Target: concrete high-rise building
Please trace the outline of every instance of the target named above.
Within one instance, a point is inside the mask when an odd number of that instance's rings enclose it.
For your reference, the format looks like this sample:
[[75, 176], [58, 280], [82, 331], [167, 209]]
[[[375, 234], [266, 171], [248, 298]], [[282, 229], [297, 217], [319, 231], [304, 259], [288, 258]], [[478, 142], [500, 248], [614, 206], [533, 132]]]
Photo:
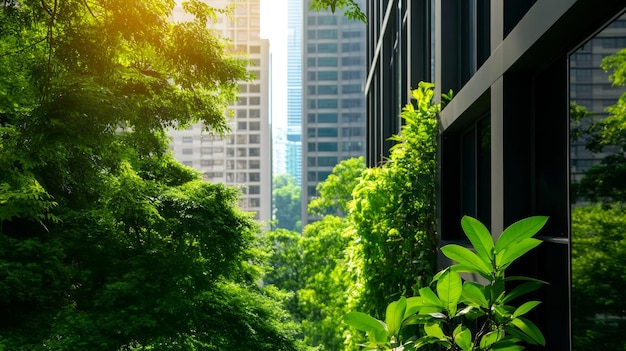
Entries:
[[[240, 204], [244, 210], [255, 212], [255, 218], [261, 221], [269, 221], [271, 217], [271, 135], [269, 117], [269, 41], [260, 38], [260, 0], [235, 1], [231, 0], [211, 1], [210, 6], [221, 8], [235, 3], [234, 18], [220, 16], [215, 24], [210, 25], [221, 35], [230, 39], [232, 44], [229, 50], [247, 57], [250, 62], [248, 69], [256, 77], [251, 81], [239, 83], [240, 91], [238, 101], [229, 108], [234, 113], [230, 120], [231, 133], [223, 137], [212, 135], [204, 131], [204, 126], [197, 124], [185, 130], [174, 130], [170, 132], [172, 141], [171, 146], [175, 157], [184, 164], [202, 171], [206, 181], [221, 183], [242, 187], [243, 195]], [[185, 20], [180, 10], [176, 19]]]
[[[342, 160], [365, 155], [365, 131], [366, 119], [363, 89], [366, 75], [365, 53], [367, 44], [366, 39], [367, 26], [362, 22], [348, 19], [340, 14], [310, 11], [305, 7], [303, 11], [303, 56], [302, 65], [303, 109], [302, 128], [302, 178], [303, 224], [310, 222], [306, 208], [311, 199], [316, 196], [316, 185], [325, 180], [335, 166]], [[359, 4], [364, 8], [364, 1]]]
[[301, 184], [301, 163], [302, 157], [300, 152], [301, 146], [302, 119], [302, 32], [303, 0], [288, 0], [287, 5], [287, 28], [288, 26], [287, 43], [287, 144], [287, 172], [295, 178], [298, 184]]

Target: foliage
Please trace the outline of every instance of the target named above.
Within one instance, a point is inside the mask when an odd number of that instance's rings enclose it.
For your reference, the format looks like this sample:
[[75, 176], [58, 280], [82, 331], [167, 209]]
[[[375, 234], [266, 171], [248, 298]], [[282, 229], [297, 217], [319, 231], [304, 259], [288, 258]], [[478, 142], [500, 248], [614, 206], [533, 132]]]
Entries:
[[187, 1], [182, 6], [195, 16], [191, 21], [175, 23], [170, 20], [175, 2], [168, 0], [109, 1], [103, 2], [78, 0], [4, 1], [0, 9], [0, 188], [0, 349], [15, 350], [222, 350], [227, 349], [294, 350], [293, 336], [299, 331], [281, 306], [288, 296], [273, 288], [259, 287], [264, 256], [258, 238], [260, 229], [252, 217], [236, 207], [241, 193], [232, 188], [202, 182], [197, 172], [176, 162], [170, 154], [165, 129], [201, 122], [215, 134], [228, 130], [224, 110], [235, 98], [238, 81], [247, 79], [246, 60], [228, 54], [227, 43], [207, 27], [219, 11], [200, 1]]
[[355, 0], [312, 0], [308, 10], [315, 10], [317, 11], [330, 9], [333, 14], [337, 9], [344, 10], [343, 15], [350, 19], [354, 20], [358, 20], [366, 24], [367, 24], [367, 16], [361, 9]]
[[[443, 255], [458, 263], [441, 271], [434, 277], [431, 285], [419, 289], [419, 295], [407, 298], [403, 297], [389, 304], [386, 309], [385, 320], [381, 321], [361, 312], [350, 312], [344, 318], [345, 322], [367, 333], [369, 341], [364, 348], [368, 350], [414, 350], [434, 343], [448, 350], [523, 350], [519, 342], [545, 346], [545, 339], [537, 326], [524, 316], [541, 302], [530, 300], [517, 306], [509, 304], [514, 300], [539, 288], [542, 282], [526, 277], [505, 277], [505, 270], [514, 261], [540, 244], [540, 240], [532, 237], [546, 224], [547, 217], [530, 217], [519, 221], [506, 228], [495, 243], [487, 228], [476, 219], [466, 216], [460, 222], [474, 250], [452, 243], [441, 248]], [[416, 339], [408, 338], [402, 333], [403, 328], [418, 324], [423, 326], [424, 335]], [[474, 281], [463, 281], [460, 272], [479, 275], [487, 281], [484, 285]], [[524, 282], [508, 292], [506, 283], [512, 281]]]
[[621, 272], [626, 272], [626, 236], [623, 231], [626, 226], [626, 211], [621, 204], [599, 204], [574, 208], [572, 212], [572, 258], [572, 291], [573, 337], [576, 348], [592, 348], [598, 350], [624, 350], [623, 331], [626, 326], [626, 303], [621, 294], [626, 288], [626, 283]]
[[273, 176], [273, 196], [274, 218], [276, 221], [274, 227], [301, 232], [301, 218], [302, 214], [301, 209], [302, 205], [301, 196], [301, 189], [294, 177], [287, 174]]
[[413, 296], [421, 286], [425, 286], [435, 271], [436, 223], [436, 165], [439, 105], [432, 103], [434, 85], [422, 82], [412, 93], [416, 105], [408, 104], [403, 110], [401, 116], [404, 121], [400, 134], [392, 138], [396, 143], [387, 162], [379, 167], [366, 170], [359, 185], [354, 190], [350, 215], [359, 239], [358, 245], [363, 257], [364, 294], [359, 308], [374, 315], [381, 315], [385, 312], [381, 309], [392, 296]]
[[[362, 259], [354, 254], [356, 236], [349, 220], [333, 215], [326, 215], [319, 220], [306, 226], [302, 234], [279, 229], [269, 233], [265, 236], [273, 249], [269, 264], [274, 268], [265, 275], [264, 283], [271, 284], [294, 294], [287, 304], [289, 310], [302, 325], [301, 343], [305, 348], [313, 350], [343, 350], [345, 325], [341, 324], [341, 316], [348, 311], [347, 305], [351, 300], [345, 300], [346, 295], [357, 299], [359, 287], [355, 285], [358, 262]], [[332, 174], [323, 182], [317, 185], [321, 195], [312, 202], [318, 214], [325, 213], [335, 213], [347, 208], [353, 188], [358, 184], [361, 174], [365, 168], [363, 157], [341, 161], [333, 170]]]
[[366, 168], [365, 163], [365, 158], [362, 156], [357, 158], [352, 158], [342, 161], [333, 168], [332, 173], [328, 176], [326, 180], [318, 184], [316, 189], [319, 196], [313, 199], [309, 204], [307, 209], [310, 214], [322, 216], [332, 214], [340, 216], [344, 216], [348, 213], [350, 201], [352, 200], [352, 191], [360, 184], [362, 175]]
[[305, 345], [317, 346], [317, 350], [342, 350], [344, 340], [342, 336], [344, 327], [341, 322], [342, 316], [348, 311], [346, 297], [352, 293], [351, 274], [348, 270], [349, 266], [349, 257], [346, 251], [349, 245], [354, 239], [345, 220], [335, 216], [329, 215], [318, 221], [310, 224], [305, 227], [301, 243], [302, 251], [301, 275], [302, 287], [298, 292], [298, 306], [303, 319], [302, 324]]
[[263, 284], [273, 285], [282, 290], [290, 293], [292, 295], [288, 298], [285, 308], [298, 320], [302, 320], [298, 307], [297, 291], [302, 287], [301, 275], [302, 257], [301, 233], [279, 228], [275, 230], [268, 232], [264, 235], [264, 239], [269, 247], [270, 254], [268, 260], [269, 269], [264, 273], [263, 280]]

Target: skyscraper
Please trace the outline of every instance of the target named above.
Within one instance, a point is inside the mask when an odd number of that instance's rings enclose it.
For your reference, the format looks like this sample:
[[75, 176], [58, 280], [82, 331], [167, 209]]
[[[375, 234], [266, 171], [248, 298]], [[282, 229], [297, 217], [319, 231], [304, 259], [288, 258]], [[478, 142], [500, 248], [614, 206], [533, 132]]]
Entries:
[[[202, 125], [193, 125], [186, 130], [173, 130], [170, 134], [172, 141], [171, 146], [175, 157], [184, 164], [202, 171], [206, 181], [222, 183], [229, 185], [241, 186], [244, 194], [241, 200], [241, 207], [246, 210], [255, 212], [255, 219], [268, 222], [271, 218], [271, 135], [269, 121], [269, 42], [260, 38], [260, 0], [248, 0], [244, 1], [224, 0], [211, 2], [211, 6], [220, 8], [235, 4], [234, 19], [220, 15], [216, 23], [211, 25], [221, 35], [230, 39], [232, 44], [230, 48], [235, 54], [246, 56], [250, 62], [248, 69], [255, 77], [252, 81], [239, 83], [240, 91], [238, 101], [230, 107], [233, 115], [230, 119], [231, 132], [227, 136], [221, 137], [204, 132]], [[179, 10], [177, 19], [183, 20], [182, 11]]]
[[287, 172], [293, 176], [301, 185], [301, 152], [302, 110], [302, 32], [303, 0], [288, 0], [287, 19], [288, 32], [287, 53], [287, 129], [286, 152]]
[[[367, 26], [362, 22], [351, 20], [339, 14], [309, 11], [304, 8], [302, 77], [303, 97], [302, 140], [302, 178], [303, 224], [310, 222], [306, 209], [309, 202], [316, 194], [317, 183], [324, 181], [338, 163], [345, 159], [365, 155], [365, 128], [366, 122], [363, 89], [366, 73], [365, 59]], [[359, 3], [364, 8], [364, 2]]]

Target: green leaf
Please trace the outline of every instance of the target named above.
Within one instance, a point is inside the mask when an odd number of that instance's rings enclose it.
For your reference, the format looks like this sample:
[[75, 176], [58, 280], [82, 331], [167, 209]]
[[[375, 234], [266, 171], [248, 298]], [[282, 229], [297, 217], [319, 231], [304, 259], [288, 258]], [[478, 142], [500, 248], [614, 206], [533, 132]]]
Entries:
[[[454, 271], [458, 273], [466, 273], [477, 274], [476, 269], [473, 267], [468, 266], [460, 264], [455, 264], [448, 267], [453, 271]], [[483, 273], [478, 273], [481, 276], [488, 280], [492, 278], [491, 274], [487, 274]]]
[[462, 280], [459, 274], [448, 269], [441, 275], [436, 287], [438, 296], [449, 312], [452, 317], [456, 313], [457, 305], [462, 293]]
[[445, 339], [445, 335], [439, 323], [429, 323], [424, 325], [424, 330], [428, 336], [431, 336], [440, 339]]
[[399, 300], [392, 302], [387, 306], [385, 322], [387, 326], [388, 334], [391, 335], [397, 335], [399, 331], [403, 321], [407, 304], [405, 297], [401, 297]]
[[505, 344], [497, 344], [492, 347], [491, 350], [496, 351], [521, 351], [525, 349], [525, 347], [520, 345], [517, 345], [513, 343], [507, 343]]
[[363, 331], [368, 332], [376, 330], [387, 330], [383, 322], [374, 318], [367, 314], [360, 312], [353, 311], [348, 313], [344, 317], [344, 322], [349, 325], [359, 330]]
[[455, 329], [453, 333], [453, 337], [456, 344], [463, 350], [472, 350], [472, 335], [469, 329], [462, 325], [458, 325]]
[[503, 338], [504, 334], [503, 330], [498, 329], [490, 332], [484, 335], [480, 340], [480, 348], [483, 349], [489, 349], [489, 345], [490, 346], [494, 344]]
[[511, 323], [531, 339], [524, 338], [524, 340], [531, 343], [538, 344], [545, 346], [545, 339], [543, 335], [537, 326], [529, 320], [522, 317], [519, 317], [512, 320]]
[[472, 306], [467, 306], [461, 310], [459, 312], [458, 311], [454, 317], [458, 317], [468, 315], [468, 314], [471, 315], [471, 314], [475, 308]]
[[427, 345], [438, 343], [441, 341], [439, 338], [427, 335], [417, 339], [414, 343], [415, 349], [419, 349], [424, 346]]
[[404, 319], [402, 325], [405, 326], [419, 324], [424, 324], [433, 322], [434, 318], [431, 316], [427, 314], [424, 315], [420, 314], [414, 314], [409, 316]]
[[497, 241], [495, 247], [495, 252], [496, 254], [505, 249], [510, 245], [523, 239], [532, 237], [544, 226], [548, 219], [546, 216], [533, 216], [521, 220], [514, 223], [505, 229]]
[[420, 289], [419, 290], [419, 294], [422, 299], [424, 306], [442, 308], [446, 307], [444, 305], [437, 295], [434, 293], [430, 287], [425, 287]]
[[533, 282], [527, 282], [520, 285], [514, 288], [511, 292], [504, 296], [501, 300], [502, 303], [507, 303], [518, 297], [526, 294], [533, 291], [537, 290], [543, 284], [540, 282], [531, 281]]
[[517, 308], [513, 314], [513, 318], [516, 318], [521, 316], [527, 313], [542, 302], [538, 301], [528, 301]]
[[461, 221], [461, 225], [465, 233], [472, 244], [478, 255], [486, 264], [490, 265], [494, 258], [494, 243], [490, 232], [481, 222], [474, 218], [468, 216], [464, 216]]
[[475, 272], [487, 277], [489, 277], [491, 272], [490, 267], [473, 252], [466, 248], [456, 244], [450, 244], [441, 248], [441, 250], [445, 256], [459, 263], [464, 266], [473, 268]]
[[465, 282], [463, 285], [462, 297], [466, 299], [467, 301], [472, 303], [483, 308], [488, 308], [488, 298], [485, 294], [484, 287], [478, 283], [472, 282]]
[[387, 331], [383, 329], [383, 330], [376, 329], [371, 331], [367, 333], [370, 340], [375, 342], [376, 343], [383, 344], [387, 342], [388, 340], [388, 333]]
[[423, 299], [419, 296], [414, 296], [412, 297], [406, 298], [406, 307], [404, 315], [404, 319], [418, 312], [420, 308], [424, 307]]
[[512, 263], [515, 260], [539, 245], [543, 242], [539, 239], [531, 238], [526, 238], [515, 243], [511, 244], [505, 249], [499, 252], [496, 256], [496, 265], [498, 268], [498, 270], [502, 270]]

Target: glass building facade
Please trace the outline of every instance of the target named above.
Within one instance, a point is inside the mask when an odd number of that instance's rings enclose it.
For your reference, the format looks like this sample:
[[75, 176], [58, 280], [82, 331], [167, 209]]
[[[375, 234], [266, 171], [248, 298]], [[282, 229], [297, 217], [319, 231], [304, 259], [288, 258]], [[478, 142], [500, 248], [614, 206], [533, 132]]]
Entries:
[[302, 36], [303, 0], [288, 0], [287, 5], [287, 31], [287, 113], [287, 138], [286, 153], [287, 173], [293, 176], [299, 184], [303, 183], [301, 174], [302, 170], [301, 144], [302, 122], [302, 102], [303, 98], [302, 91]]
[[[459, 225], [462, 215], [472, 215], [485, 223], [495, 235], [517, 220], [534, 215], [549, 216], [548, 224], [539, 232], [543, 243], [510, 269], [509, 274], [531, 276], [549, 282], [533, 296], [543, 302], [531, 317], [546, 336], [546, 347], [528, 349], [565, 350], [608, 350], [623, 347], [626, 316], [622, 295], [626, 233], [626, 213], [621, 205], [626, 199], [624, 162], [626, 114], [620, 106], [624, 99], [625, 85], [611, 77], [617, 67], [626, 67], [626, 59], [619, 59], [626, 47], [626, 25], [621, 16], [626, 5], [623, 1], [483, 0], [421, 0], [380, 1], [371, 0], [366, 3], [369, 18], [368, 37], [368, 74], [365, 87], [367, 102], [367, 163], [376, 166], [389, 152], [388, 136], [398, 132], [401, 122], [397, 117], [402, 106], [408, 102], [408, 91], [422, 80], [435, 82], [437, 103], [443, 93], [452, 90], [455, 97], [441, 110], [439, 148], [438, 238], [440, 245], [452, 242], [468, 246]], [[613, 57], [616, 64], [612, 69], [602, 65], [606, 57]]]

